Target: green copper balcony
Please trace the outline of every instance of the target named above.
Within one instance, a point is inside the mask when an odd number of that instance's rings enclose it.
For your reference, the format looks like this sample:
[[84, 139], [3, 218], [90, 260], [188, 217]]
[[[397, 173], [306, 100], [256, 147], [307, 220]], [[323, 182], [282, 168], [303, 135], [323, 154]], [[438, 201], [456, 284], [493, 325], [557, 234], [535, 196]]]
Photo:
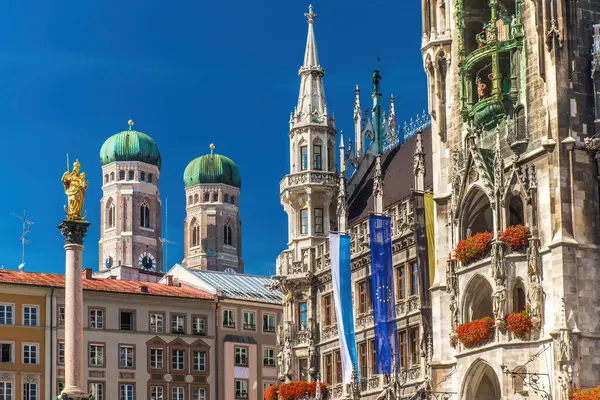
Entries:
[[470, 116], [476, 125], [482, 126], [486, 129], [492, 129], [503, 119], [506, 113], [500, 97], [494, 95], [482, 100], [475, 104], [470, 112]]

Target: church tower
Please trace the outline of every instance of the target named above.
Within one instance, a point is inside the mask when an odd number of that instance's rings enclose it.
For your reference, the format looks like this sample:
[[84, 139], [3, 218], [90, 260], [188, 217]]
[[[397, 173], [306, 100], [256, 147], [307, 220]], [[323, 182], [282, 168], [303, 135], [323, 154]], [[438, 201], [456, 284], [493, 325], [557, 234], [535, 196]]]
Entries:
[[334, 196], [337, 185], [337, 177], [335, 163], [335, 121], [333, 116], [328, 114], [323, 83], [324, 71], [319, 62], [314, 30], [314, 23], [317, 16], [309, 5], [309, 12], [305, 14], [308, 25], [308, 33], [303, 65], [299, 69], [300, 89], [297, 105], [290, 117], [290, 172], [280, 183], [280, 194], [281, 202], [288, 216], [288, 241], [290, 249], [295, 257], [299, 257], [301, 248], [311, 247], [323, 242], [330, 229], [338, 229], [334, 226], [336, 201]]
[[161, 164], [161, 158], [157, 144], [149, 135], [133, 130], [133, 121], [129, 120], [129, 129], [118, 133], [107, 139], [100, 150], [103, 180], [101, 206], [101, 237], [99, 242], [100, 274], [116, 275], [118, 279], [126, 279], [155, 280], [150, 276], [160, 276], [163, 270], [161, 236], [161, 202], [159, 196], [158, 184]]
[[191, 269], [224, 271], [228, 272], [243, 273], [244, 269], [242, 257], [241, 222], [238, 208], [241, 185], [241, 179], [238, 166], [228, 157], [214, 153], [215, 145], [211, 144], [211, 152], [195, 159], [189, 163], [184, 172], [184, 180], [187, 203], [184, 233], [184, 266]]

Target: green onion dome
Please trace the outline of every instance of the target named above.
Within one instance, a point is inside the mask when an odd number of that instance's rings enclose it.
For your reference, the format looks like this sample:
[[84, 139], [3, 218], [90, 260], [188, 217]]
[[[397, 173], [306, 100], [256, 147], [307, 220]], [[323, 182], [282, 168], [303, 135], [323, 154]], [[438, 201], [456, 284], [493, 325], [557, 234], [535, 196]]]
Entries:
[[191, 161], [187, 166], [184, 172], [184, 183], [186, 188], [200, 184], [225, 184], [236, 187], [241, 188], [241, 179], [238, 166], [233, 161], [227, 157], [213, 153], [214, 145], [211, 143], [211, 153], [199, 157]]
[[100, 161], [103, 166], [116, 161], [135, 161], [142, 162], [157, 166], [160, 170], [161, 166], [161, 156], [157, 144], [150, 136], [132, 129], [133, 121], [129, 120], [129, 130], [120, 132], [108, 138], [101, 147], [100, 154]]

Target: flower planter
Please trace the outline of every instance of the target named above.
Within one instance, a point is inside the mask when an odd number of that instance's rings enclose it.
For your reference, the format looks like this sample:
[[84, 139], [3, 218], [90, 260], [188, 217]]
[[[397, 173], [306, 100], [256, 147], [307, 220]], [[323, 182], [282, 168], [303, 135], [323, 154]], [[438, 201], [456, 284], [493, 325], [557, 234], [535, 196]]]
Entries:
[[503, 242], [513, 250], [519, 250], [524, 248], [528, 246], [528, 240], [531, 234], [529, 228], [523, 225], [516, 225], [507, 227], [499, 236], [499, 240]]
[[457, 327], [456, 332], [458, 339], [465, 347], [470, 348], [476, 347], [484, 344], [493, 339], [495, 328], [493, 319], [489, 317], [484, 317], [484, 318], [463, 324]]
[[570, 393], [570, 400], [600, 400], [600, 386], [596, 387], [587, 389], [573, 389]]
[[509, 314], [506, 318], [506, 328], [516, 337], [521, 339], [525, 339], [528, 334], [533, 330], [533, 326], [531, 317], [527, 309], [526, 309], [521, 312]]
[[[264, 400], [293, 400], [304, 399], [304, 396], [308, 393], [314, 396], [316, 389], [316, 382], [312, 382], [292, 381], [278, 386], [276, 385], [270, 387], [265, 391]], [[327, 385], [321, 383], [321, 390], [322, 398], [326, 398], [327, 392]]]
[[490, 251], [493, 234], [489, 232], [483, 232], [481, 233], [477, 233], [472, 236], [458, 242], [455, 251], [457, 260], [466, 265], [482, 257], [486, 252]]

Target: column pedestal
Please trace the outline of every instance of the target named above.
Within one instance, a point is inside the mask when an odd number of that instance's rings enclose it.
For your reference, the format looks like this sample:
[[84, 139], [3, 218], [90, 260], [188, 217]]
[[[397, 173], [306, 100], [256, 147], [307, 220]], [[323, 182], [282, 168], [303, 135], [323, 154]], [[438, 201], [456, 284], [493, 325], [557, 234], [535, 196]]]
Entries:
[[65, 252], [66, 260], [65, 277], [66, 281], [65, 288], [65, 388], [57, 399], [76, 400], [87, 399], [91, 397], [84, 387], [83, 373], [84, 369], [83, 358], [83, 301], [82, 274], [82, 261], [83, 241], [90, 223], [86, 221], [77, 221], [65, 220], [58, 226], [65, 239]]

